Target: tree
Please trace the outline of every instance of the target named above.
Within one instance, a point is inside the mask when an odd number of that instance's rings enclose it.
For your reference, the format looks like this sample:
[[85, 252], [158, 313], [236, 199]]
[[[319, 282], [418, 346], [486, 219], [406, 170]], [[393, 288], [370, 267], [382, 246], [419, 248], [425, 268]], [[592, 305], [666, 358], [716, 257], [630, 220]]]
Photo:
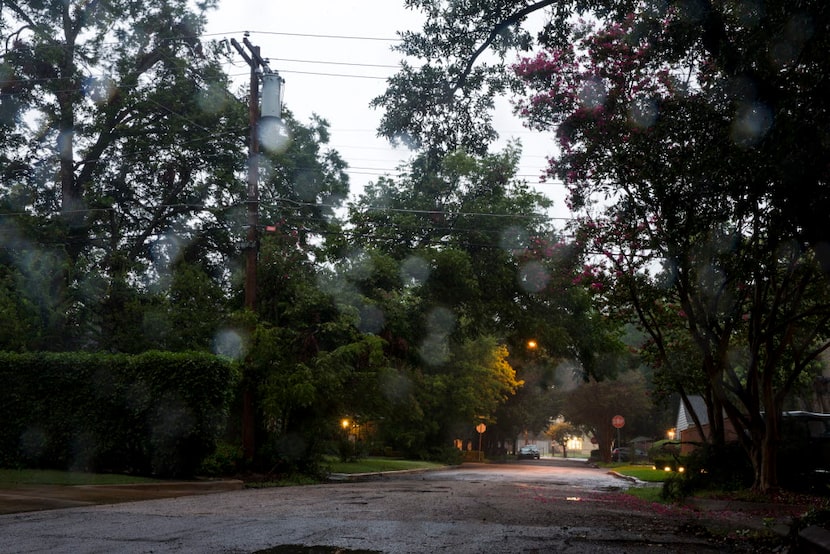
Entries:
[[[765, 136], [775, 130], [757, 127], [749, 137], [734, 106], [741, 99], [725, 88], [723, 61], [705, 50], [699, 53], [708, 65], [695, 58], [674, 58], [667, 54], [684, 25], [681, 14], [643, 12], [611, 26], [577, 31], [584, 41], [576, 48], [546, 51], [516, 68], [537, 90], [522, 107], [522, 113], [538, 126], [558, 125], [562, 150], [550, 170], [570, 185], [572, 206], [583, 215], [582, 242], [604, 259], [604, 268], [595, 272], [607, 277], [597, 297], [608, 305], [629, 310], [647, 331], [665, 369], [671, 369], [678, 344], [656, 298], [674, 304], [699, 352], [700, 373], [705, 376], [704, 398], [708, 399], [717, 442], [723, 443], [722, 410], [727, 413], [756, 468], [755, 488], [768, 490], [777, 486], [775, 466], [779, 414], [792, 386], [830, 344], [826, 285], [814, 251], [798, 244], [807, 237], [785, 210], [779, 209], [778, 166], [769, 167]], [[649, 273], [660, 262], [665, 272], [655, 279]], [[608, 199], [605, 205], [594, 205], [591, 200], [601, 193]], [[653, 27], [663, 28], [663, 35], [643, 31]]]
[[614, 416], [621, 415], [633, 423], [638, 418], [647, 414], [650, 407], [650, 401], [647, 395], [646, 385], [642, 374], [637, 371], [630, 371], [620, 375], [618, 379], [608, 379], [601, 381], [592, 380], [576, 384], [575, 388], [564, 393], [564, 402], [561, 415], [568, 421], [585, 429], [596, 438], [603, 461], [609, 462], [611, 457], [611, 445], [616, 439], [612, 422]]
[[[775, 486], [774, 462], [778, 418], [761, 418], [762, 410], [776, 415], [790, 387], [826, 347], [821, 264], [825, 269], [827, 229], [823, 222], [828, 206], [827, 159], [827, 85], [828, 7], [822, 2], [746, 4], [673, 2], [644, 6], [629, 1], [598, 1], [466, 4], [416, 3], [429, 16], [423, 33], [406, 35], [403, 48], [428, 58], [439, 52], [450, 61], [427, 80], [408, 79], [416, 87], [424, 82], [462, 96], [492, 98], [480, 79], [466, 80], [477, 60], [492, 42], [500, 54], [511, 44], [494, 40], [502, 30], [514, 37], [528, 12], [546, 9], [550, 21], [537, 36], [540, 53], [516, 66], [530, 91], [519, 112], [538, 128], [558, 128], [561, 150], [550, 171], [571, 187], [571, 206], [585, 215], [586, 247], [610, 254], [611, 275], [628, 277], [621, 289], [630, 292], [635, 281], [649, 282], [652, 254], [666, 261], [666, 281], [685, 314], [712, 394], [715, 413], [724, 407], [732, 420], [747, 424], [746, 446], [756, 466], [756, 487], [766, 490]], [[414, 101], [395, 103], [379, 99], [388, 111], [384, 133], [405, 135], [409, 128], [440, 145], [446, 137], [421, 124], [440, 109]], [[590, 202], [603, 197], [614, 207], [601, 216]], [[728, 361], [738, 335], [745, 357]], [[488, 76], [504, 71], [504, 65], [478, 66]], [[597, 23], [596, 29], [572, 16], [587, 13]], [[461, 40], [453, 31], [459, 25], [475, 30]], [[617, 241], [605, 241], [610, 231], [620, 234]], [[406, 68], [397, 76], [403, 80], [414, 73]], [[613, 249], [622, 242], [635, 248]], [[465, 111], [470, 102], [456, 102]], [[645, 305], [631, 298], [633, 307]]]
[[[87, 314], [119, 312], [130, 301], [117, 293], [106, 298], [107, 282], [114, 283], [113, 292], [126, 290], [136, 281], [166, 270], [165, 261], [174, 258], [182, 245], [227, 226], [227, 198], [239, 198], [239, 183], [229, 177], [241, 166], [244, 138], [238, 128], [245, 114], [241, 105], [227, 93], [228, 79], [221, 68], [218, 50], [203, 46], [197, 39], [203, 24], [203, 11], [212, 7], [214, 2], [200, 2], [195, 13], [185, 1], [166, 1], [149, 4], [92, 1], [77, 5], [68, 3], [5, 2], [2, 12], [3, 45], [2, 73], [13, 77], [4, 81], [3, 107], [11, 111], [3, 122], [14, 130], [4, 144], [3, 155], [11, 160], [12, 171], [0, 191], [17, 220], [23, 212], [39, 217], [27, 238], [33, 242], [25, 247], [51, 253], [54, 261], [51, 280], [55, 309], [39, 348], [70, 348], [88, 344]], [[32, 253], [21, 250], [17, 263]]]
[[[830, 9], [821, 0], [812, 0], [794, 5], [784, 0], [736, 5], [705, 0], [698, 2], [667, 2], [651, 7], [629, 0], [551, 0], [442, 2], [434, 0], [415, 0], [407, 5], [422, 12], [426, 21], [421, 32], [403, 32], [399, 50], [410, 58], [390, 81], [388, 91], [373, 102], [385, 111], [379, 132], [390, 139], [407, 137], [429, 149], [447, 152], [463, 146], [473, 152], [483, 152], [494, 135], [489, 112], [495, 96], [523, 89], [510, 72], [511, 55], [537, 49], [563, 49], [574, 42], [573, 24], [590, 20], [621, 25], [636, 18], [636, 28], [629, 45], [650, 44], [658, 49], [657, 56], [668, 64], [708, 67], [722, 87], [713, 100], [731, 102], [730, 121], [736, 121], [734, 139], [758, 149], [767, 177], [748, 189], [757, 194], [771, 193], [785, 218], [814, 246], [828, 241], [828, 233], [823, 223], [830, 198], [825, 186], [828, 168], [820, 161], [826, 158], [827, 99], [826, 58], [827, 37], [826, 28]], [[654, 115], [644, 94], [641, 117]], [[819, 247], [824, 260], [826, 247]], [[411, 59], [423, 62], [418, 67]]]
[[567, 443], [577, 430], [577, 428], [567, 421], [558, 420], [549, 424], [544, 433], [554, 442], [558, 443], [562, 447], [563, 453], [563, 458], [567, 458]]
[[[402, 62], [400, 71], [391, 78], [386, 92], [372, 101], [373, 105], [385, 109], [378, 131], [392, 141], [402, 141], [422, 147], [427, 158], [438, 159], [444, 154], [460, 148], [476, 154], [484, 154], [497, 135], [492, 125], [492, 112], [496, 98], [510, 92], [517, 83], [512, 74], [504, 70], [510, 53], [528, 51], [537, 40], [543, 42], [566, 40], [566, 22], [576, 14], [594, 10], [601, 14], [620, 13], [635, 3], [625, 0], [610, 1], [584, 0], [561, 2], [554, 0], [513, 0], [446, 2], [431, 0], [415, 0], [407, 3], [409, 8], [421, 11], [425, 19], [422, 32], [404, 31], [397, 49], [408, 58], [422, 61], [420, 67], [409, 61]], [[547, 10], [547, 21], [536, 37], [525, 25], [531, 15]]]

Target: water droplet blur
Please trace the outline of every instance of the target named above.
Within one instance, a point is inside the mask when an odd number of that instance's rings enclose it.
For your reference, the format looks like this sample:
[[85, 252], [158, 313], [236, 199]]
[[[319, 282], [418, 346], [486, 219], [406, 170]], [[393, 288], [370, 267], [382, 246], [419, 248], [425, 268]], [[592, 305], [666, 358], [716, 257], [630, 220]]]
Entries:
[[244, 339], [237, 331], [230, 329], [225, 329], [219, 331], [214, 338], [212, 352], [217, 355], [239, 360], [244, 356]]
[[417, 286], [426, 282], [430, 273], [430, 267], [426, 260], [418, 256], [410, 256], [401, 263], [400, 275], [403, 286]]
[[652, 99], [642, 99], [639, 100], [629, 108], [629, 118], [632, 123], [638, 127], [645, 128], [652, 126], [656, 121], [658, 113], [656, 102]]
[[87, 80], [85, 85], [86, 93], [91, 101], [97, 104], [103, 104], [109, 101], [115, 93], [117, 89], [113, 80], [107, 77], [96, 78], [92, 77]]
[[201, 94], [198, 99], [198, 104], [202, 110], [209, 114], [214, 114], [220, 112], [228, 102], [228, 96], [224, 89], [218, 85], [212, 84], [205, 90]]
[[396, 371], [384, 374], [381, 378], [380, 388], [384, 396], [391, 401], [396, 402], [402, 402], [406, 400], [412, 389], [412, 384], [410, 380]]
[[286, 150], [290, 141], [290, 133], [279, 118], [273, 117], [267, 117], [261, 119], [258, 127], [260, 144], [263, 148], [272, 153], [279, 153]]
[[446, 336], [442, 335], [434, 334], [427, 337], [421, 345], [419, 351], [421, 358], [426, 364], [436, 366], [445, 363], [449, 358], [449, 344]]
[[501, 248], [507, 251], [514, 251], [523, 249], [527, 246], [528, 236], [526, 231], [518, 227], [509, 227], [503, 231], [500, 238], [500, 244]]
[[547, 285], [550, 280], [550, 276], [548, 272], [541, 263], [535, 261], [531, 261], [521, 267], [519, 271], [519, 284], [524, 291], [531, 293], [537, 293], [543, 290]]
[[430, 334], [445, 336], [451, 334], [455, 327], [456, 319], [454, 314], [449, 309], [442, 307], [436, 307], [429, 312], [426, 323]]
[[364, 333], [377, 333], [381, 331], [385, 324], [385, 316], [383, 311], [376, 306], [370, 305], [365, 305], [360, 308], [359, 314], [360, 320], [357, 328]]
[[588, 109], [595, 109], [603, 106], [605, 102], [607, 95], [606, 89], [603, 83], [598, 79], [588, 79], [582, 86], [578, 94], [578, 97], [582, 106]]
[[756, 102], [757, 103], [744, 104], [738, 108], [732, 127], [732, 138], [737, 145], [748, 147], [757, 144], [765, 135], [772, 125], [773, 120], [771, 111], [764, 105]]

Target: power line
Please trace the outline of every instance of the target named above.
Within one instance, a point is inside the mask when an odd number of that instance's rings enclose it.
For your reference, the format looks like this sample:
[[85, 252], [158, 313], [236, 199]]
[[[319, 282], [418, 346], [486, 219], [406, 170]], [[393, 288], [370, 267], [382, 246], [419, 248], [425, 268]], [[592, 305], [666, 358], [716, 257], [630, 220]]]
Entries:
[[200, 35], [206, 37], [249, 33], [254, 34], [280, 36], [287, 36], [309, 38], [335, 39], [342, 40], [362, 40], [371, 41], [394, 42], [399, 42], [402, 40], [398, 37], [394, 38], [347, 35], [336, 35], [324, 34], [302, 33], [281, 32], [271, 31], [255, 31], [244, 30], [240, 31], [234, 31], [219, 33], [213, 33]]
[[386, 81], [389, 77], [385, 76], [358, 75], [354, 74], [345, 74], [329, 73], [306, 71], [290, 70], [280, 69], [281, 73], [300, 75], [305, 75], [326, 77], [349, 78], [365, 79]]
[[[360, 209], [369, 212], [384, 212], [416, 215], [433, 216], [437, 215], [457, 217], [481, 217], [499, 219], [509, 218], [571, 221], [577, 219], [572, 217], [557, 217], [542, 213], [519, 214], [486, 212], [448, 212], [444, 210], [403, 208], [391, 208], [387, 206], [361, 206]], [[163, 203], [154, 205], [150, 208], [188, 209], [198, 212], [205, 212], [210, 213], [227, 211], [231, 209], [246, 206], [245, 200], [222, 206], [207, 206], [203, 204], [183, 203]], [[284, 198], [275, 199], [283, 204], [261, 203], [262, 209], [282, 210], [287, 203], [296, 208], [324, 208], [334, 210], [341, 209], [347, 206], [318, 202], [307, 202]], [[117, 207], [110, 206], [60, 211], [61, 215], [70, 214], [77, 215], [86, 214], [118, 212], [123, 211]], [[46, 216], [24, 211], [0, 212], [0, 217], [6, 218], [21, 217], [46, 217]]]
[[276, 61], [283, 62], [316, 64], [359, 67], [372, 67], [390, 69], [399, 69], [399, 65], [383, 64], [372, 64], [348, 62], [340, 62], [316, 60], [309, 60], [285, 58], [272, 58]]

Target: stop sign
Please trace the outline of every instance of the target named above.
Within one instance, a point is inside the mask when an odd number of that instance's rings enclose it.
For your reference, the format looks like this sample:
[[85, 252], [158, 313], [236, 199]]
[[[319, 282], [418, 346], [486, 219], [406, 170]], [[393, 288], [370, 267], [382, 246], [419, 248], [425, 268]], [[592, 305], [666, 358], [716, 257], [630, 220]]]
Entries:
[[616, 428], [618, 429], [623, 427], [625, 423], [625, 420], [623, 416], [619, 415], [615, 415], [612, 419], [612, 425]]

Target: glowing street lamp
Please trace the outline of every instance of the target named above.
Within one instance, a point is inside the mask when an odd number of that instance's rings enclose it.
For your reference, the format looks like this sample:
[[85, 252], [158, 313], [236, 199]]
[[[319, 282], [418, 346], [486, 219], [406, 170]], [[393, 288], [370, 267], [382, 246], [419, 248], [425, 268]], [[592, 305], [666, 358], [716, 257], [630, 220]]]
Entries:
[[528, 349], [533, 350], [537, 348], [538, 347], [538, 343], [533, 339], [529, 339], [526, 344]]

